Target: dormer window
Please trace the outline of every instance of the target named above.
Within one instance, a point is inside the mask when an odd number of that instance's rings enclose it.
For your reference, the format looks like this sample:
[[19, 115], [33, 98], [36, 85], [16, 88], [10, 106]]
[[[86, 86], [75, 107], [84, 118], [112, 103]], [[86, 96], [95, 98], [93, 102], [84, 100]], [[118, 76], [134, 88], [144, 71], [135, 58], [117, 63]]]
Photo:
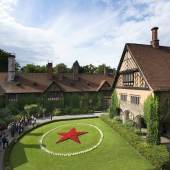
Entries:
[[124, 74], [123, 75], [123, 85], [126, 86], [133, 86], [134, 82], [134, 73], [126, 73]]

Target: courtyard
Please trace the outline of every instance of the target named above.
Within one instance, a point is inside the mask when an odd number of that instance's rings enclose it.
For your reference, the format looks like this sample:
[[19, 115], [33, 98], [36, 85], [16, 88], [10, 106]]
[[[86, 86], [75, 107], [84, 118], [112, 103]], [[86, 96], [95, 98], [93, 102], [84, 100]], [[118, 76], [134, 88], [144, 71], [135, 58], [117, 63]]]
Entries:
[[[19, 140], [14, 146], [10, 154], [10, 165], [12, 169], [19, 170], [38, 170], [36, 169], [44, 170], [48, 169], [49, 170], [57, 169], [64, 170], [68, 169], [73, 170], [71, 169], [105, 170], [105, 169], [110, 170], [130, 170], [128, 169], [135, 170], [144, 170], [153, 168], [149, 161], [144, 158], [132, 147], [128, 144], [126, 140], [101, 120], [98, 118], [93, 118], [89, 119], [84, 119], [74, 120], [60, 121], [47, 124], [35, 129], [28, 133]], [[61, 134], [66, 134], [75, 127], [77, 134], [84, 131], [84, 134], [77, 136], [79, 143], [69, 138], [65, 140], [58, 142], [56, 142], [63, 138]]]

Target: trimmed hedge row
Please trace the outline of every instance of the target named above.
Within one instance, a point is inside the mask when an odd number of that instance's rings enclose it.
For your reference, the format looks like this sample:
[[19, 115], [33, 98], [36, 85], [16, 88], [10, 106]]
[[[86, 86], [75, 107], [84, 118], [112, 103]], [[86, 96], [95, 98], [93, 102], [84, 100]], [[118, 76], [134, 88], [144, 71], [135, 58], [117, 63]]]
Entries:
[[28, 133], [35, 129], [45, 125], [48, 124], [61, 121], [76, 120], [85, 119], [89, 119], [98, 118], [98, 116], [96, 116], [94, 117], [77, 118], [72, 118], [57, 120], [53, 120], [39, 124], [37, 124], [37, 125], [33, 127], [28, 129], [22, 133], [22, 134], [15, 138], [15, 140], [12, 140], [8, 147], [6, 148], [3, 159], [3, 168], [4, 170], [9, 169], [9, 170], [11, 169], [10, 160], [10, 154], [13, 148], [17, 141], [18, 141], [24, 136]]
[[126, 128], [122, 123], [117, 121], [113, 119], [110, 119], [108, 115], [103, 115], [102, 114], [101, 119], [109, 125], [116, 131], [124, 138], [128, 141], [128, 143], [134, 147], [138, 152], [148, 160], [152, 163], [151, 164], [155, 167], [155, 170], [158, 170], [165, 169], [170, 160], [169, 154], [167, 149], [166, 146], [160, 145], [152, 145], [147, 143], [145, 139], [135, 133], [135, 129], [133, 128]]

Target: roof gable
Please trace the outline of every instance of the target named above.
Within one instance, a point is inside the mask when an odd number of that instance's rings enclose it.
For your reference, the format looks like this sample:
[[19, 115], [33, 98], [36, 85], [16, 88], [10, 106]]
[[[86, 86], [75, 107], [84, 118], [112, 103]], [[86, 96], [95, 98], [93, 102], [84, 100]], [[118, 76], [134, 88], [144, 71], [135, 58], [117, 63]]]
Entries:
[[145, 89], [149, 87], [151, 89], [152, 89], [145, 76], [143, 73], [142, 69], [141, 69], [136, 60], [129, 49], [127, 44], [126, 44], [123, 51], [118, 67], [117, 71], [113, 85], [113, 88], [115, 88], [119, 83], [122, 87], [123, 83], [123, 76], [121, 76], [122, 73], [129, 72], [133, 72], [134, 74], [134, 86], [133, 84], [132, 88], [143, 88]]
[[127, 47], [130, 52], [142, 71], [147, 80], [154, 91], [163, 91], [170, 90], [170, 47], [163, 46], [159, 46], [159, 48], [154, 48], [150, 45], [136, 44], [127, 44]]
[[50, 91], [63, 91], [63, 89], [59, 86], [61, 85], [59, 85], [55, 82], [53, 81], [45, 90], [45, 92]]
[[98, 88], [97, 87], [97, 91], [108, 90], [110, 90], [110, 86], [111, 87], [109, 83], [105, 80], [103, 80], [100, 84]]

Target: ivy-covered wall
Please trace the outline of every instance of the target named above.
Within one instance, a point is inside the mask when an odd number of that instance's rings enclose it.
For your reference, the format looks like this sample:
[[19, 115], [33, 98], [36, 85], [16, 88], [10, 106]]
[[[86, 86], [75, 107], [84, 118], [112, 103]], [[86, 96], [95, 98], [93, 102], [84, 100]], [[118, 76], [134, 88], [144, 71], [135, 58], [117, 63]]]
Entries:
[[166, 91], [168, 92], [160, 92], [155, 95], [159, 96], [160, 102], [160, 127], [161, 133], [166, 135], [169, 136], [170, 136], [170, 92]]
[[0, 108], [3, 108], [5, 105], [5, 96], [4, 95], [0, 95]]
[[160, 102], [159, 97], [155, 95], [155, 96], [150, 95], [149, 97], [148, 95], [148, 97], [144, 103], [144, 116], [147, 126], [147, 139], [149, 143], [154, 144], [159, 144], [160, 142]]
[[25, 105], [34, 104], [38, 104], [45, 108], [49, 114], [51, 112], [56, 108], [73, 108], [71, 109], [77, 108], [87, 110], [100, 110], [107, 109], [108, 107], [108, 100], [106, 103], [105, 99], [106, 101], [105, 97], [108, 99], [111, 94], [108, 92], [103, 92], [97, 93], [99, 92], [94, 92], [86, 93], [88, 92], [80, 93], [64, 93], [58, 92], [61, 94], [59, 95], [60, 99], [58, 100], [48, 100], [48, 96], [49, 97], [47, 93], [41, 94], [42, 93], [28, 94], [16, 94], [17, 98], [17, 102], [9, 102], [8, 97], [9, 99], [10, 94], [7, 95], [2, 98], [2, 100], [0, 97], [0, 104], [1, 108], [6, 106], [7, 107], [8, 107], [13, 114], [17, 114], [21, 112], [24, 108]]

